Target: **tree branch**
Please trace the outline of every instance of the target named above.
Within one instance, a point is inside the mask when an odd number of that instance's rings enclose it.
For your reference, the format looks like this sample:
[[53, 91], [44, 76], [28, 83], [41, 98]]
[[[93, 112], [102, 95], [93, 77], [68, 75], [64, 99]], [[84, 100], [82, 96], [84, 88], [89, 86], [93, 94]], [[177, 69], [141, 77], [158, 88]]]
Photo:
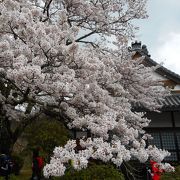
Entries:
[[11, 22], [9, 22], [9, 26], [12, 32], [12, 34], [13, 34], [15, 39], [17, 39], [17, 37], [25, 44], [27, 44], [25, 40], [22, 38], [16, 33], [15, 32], [12, 26], [11, 27]]

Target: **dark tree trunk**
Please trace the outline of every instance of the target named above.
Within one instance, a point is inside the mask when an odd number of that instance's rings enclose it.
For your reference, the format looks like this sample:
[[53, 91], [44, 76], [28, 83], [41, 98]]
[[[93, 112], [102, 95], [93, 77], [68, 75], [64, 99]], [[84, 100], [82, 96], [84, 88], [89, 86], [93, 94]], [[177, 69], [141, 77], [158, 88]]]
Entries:
[[7, 122], [5, 118], [1, 117], [0, 120], [0, 153], [2, 153], [11, 154], [13, 145], [14, 144], [12, 138], [12, 134], [10, 130], [10, 127], [7, 126], [11, 126], [10, 125], [8, 121]]

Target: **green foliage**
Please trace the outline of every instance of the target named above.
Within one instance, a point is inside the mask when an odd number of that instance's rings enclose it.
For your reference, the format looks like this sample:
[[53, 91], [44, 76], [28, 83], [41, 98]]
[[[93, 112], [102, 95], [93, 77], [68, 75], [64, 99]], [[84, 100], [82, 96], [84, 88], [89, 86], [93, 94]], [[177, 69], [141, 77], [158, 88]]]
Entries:
[[30, 125], [26, 130], [26, 136], [28, 143], [28, 149], [32, 149], [37, 147], [41, 147], [42, 149], [42, 151], [46, 157], [50, 156], [50, 155], [53, 151], [55, 146], [62, 146], [66, 143], [69, 138], [69, 133], [67, 129], [65, 128], [63, 124], [58, 121], [51, 119], [41, 119], [43, 120], [38, 120], [38, 121]]
[[53, 178], [53, 180], [87, 180], [124, 180], [124, 178], [123, 174], [116, 169], [113, 165], [102, 165], [92, 164], [94, 165], [90, 165], [87, 169], [80, 170], [82, 171], [76, 171], [72, 169], [69, 169], [64, 176], [60, 177]]
[[180, 180], [180, 165], [175, 168], [175, 172], [168, 173], [164, 173], [164, 174], [161, 178], [161, 180]]
[[[17, 176], [13, 174], [12, 173], [9, 177], [10, 180], [22, 180], [22, 179], [19, 179], [19, 176]], [[5, 180], [5, 178], [4, 177], [0, 177], [0, 180]], [[23, 179], [23, 180], [24, 180], [26, 179]]]
[[[9, 180], [30, 180], [31, 178], [32, 172], [31, 171], [27, 173], [22, 173], [24, 174], [20, 173], [20, 175], [16, 175], [12, 174], [9, 175]], [[5, 180], [5, 178], [1, 176], [0, 175], [0, 180]]]
[[14, 163], [13, 172], [15, 175], [19, 175], [21, 169], [22, 169], [24, 162], [24, 160], [22, 156], [21, 155], [17, 155], [15, 154], [11, 156]]

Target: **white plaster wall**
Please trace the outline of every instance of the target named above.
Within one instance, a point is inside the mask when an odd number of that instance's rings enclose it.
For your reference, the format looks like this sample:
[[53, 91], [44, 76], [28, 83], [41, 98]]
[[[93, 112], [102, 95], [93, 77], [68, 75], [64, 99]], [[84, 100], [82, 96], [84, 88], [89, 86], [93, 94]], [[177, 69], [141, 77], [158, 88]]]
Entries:
[[180, 90], [180, 85], [176, 85], [174, 89], [172, 90]]
[[166, 77], [159, 74], [155, 72], [152, 73], [152, 78], [155, 80], [167, 80], [167, 78]]

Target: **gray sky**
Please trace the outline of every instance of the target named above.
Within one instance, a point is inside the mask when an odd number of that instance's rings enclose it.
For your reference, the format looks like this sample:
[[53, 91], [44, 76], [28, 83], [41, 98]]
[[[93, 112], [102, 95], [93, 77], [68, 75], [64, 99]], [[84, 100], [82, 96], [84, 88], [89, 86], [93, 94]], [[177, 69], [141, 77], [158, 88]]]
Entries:
[[165, 65], [164, 66], [173, 71], [176, 73], [180, 74], [180, 0], [148, 0], [148, 4], [147, 9], [149, 17], [148, 19], [142, 20], [141, 20], [136, 23], [140, 28], [139, 32], [135, 35], [137, 40], [142, 42], [142, 44], [146, 44], [150, 54], [151, 54], [152, 59], [153, 59], [157, 62], [161, 62]]

